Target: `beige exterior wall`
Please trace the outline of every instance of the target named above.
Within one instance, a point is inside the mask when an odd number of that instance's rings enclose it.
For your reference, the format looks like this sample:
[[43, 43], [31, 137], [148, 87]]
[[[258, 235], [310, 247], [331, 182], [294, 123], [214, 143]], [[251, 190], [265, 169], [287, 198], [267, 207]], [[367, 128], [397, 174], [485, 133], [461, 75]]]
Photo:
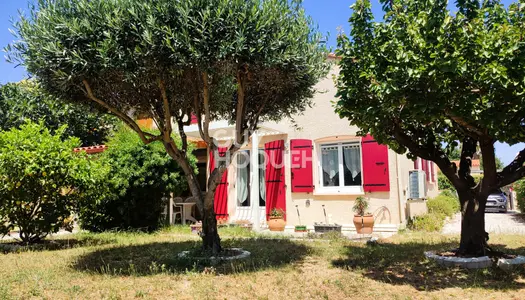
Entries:
[[[290, 166], [290, 140], [299, 138], [313, 140], [314, 146], [313, 157], [314, 183], [319, 184], [318, 163], [318, 142], [334, 141], [361, 140], [356, 135], [358, 128], [350, 125], [348, 120], [340, 118], [334, 111], [332, 103], [335, 99], [336, 90], [332, 77], [337, 74], [337, 67], [334, 67], [331, 73], [316, 86], [320, 92], [314, 97], [314, 106], [308, 109], [301, 115], [294, 117], [295, 122], [284, 121], [279, 123], [268, 123], [262, 124], [285, 134], [277, 136], [265, 136], [260, 138], [259, 149], [264, 148], [265, 143], [274, 140], [284, 139], [286, 147], [284, 154], [285, 165], [287, 226], [302, 225], [312, 225], [316, 222], [325, 222], [323, 204], [330, 223], [336, 223], [352, 227], [353, 212], [352, 207], [357, 196], [364, 196], [370, 199], [370, 207], [369, 211], [375, 215], [377, 224], [390, 224], [396, 227], [405, 223], [406, 217], [406, 206], [408, 191], [408, 171], [413, 169], [413, 162], [404, 155], [399, 155], [389, 149], [390, 192], [384, 192], [345, 194], [332, 194], [328, 195], [317, 192], [317, 187], [313, 193], [291, 193], [291, 169], [286, 166]], [[229, 189], [228, 206], [230, 217], [235, 220], [237, 195], [236, 186], [236, 174], [234, 166], [230, 166], [229, 173]], [[301, 217], [301, 223], [297, 215], [296, 205], [299, 210]], [[251, 149], [251, 145], [247, 145], [245, 149]]]

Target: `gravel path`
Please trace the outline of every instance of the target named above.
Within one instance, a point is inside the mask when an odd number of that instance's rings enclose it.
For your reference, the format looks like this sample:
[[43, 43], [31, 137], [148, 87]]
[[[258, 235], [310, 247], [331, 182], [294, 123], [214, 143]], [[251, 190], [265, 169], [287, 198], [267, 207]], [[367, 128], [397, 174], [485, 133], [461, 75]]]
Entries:
[[[497, 233], [516, 234], [525, 235], [525, 216], [521, 215], [516, 212], [509, 211], [508, 213], [486, 213], [485, 216], [486, 225], [486, 229], [488, 233]], [[459, 213], [446, 223], [441, 233], [448, 234], [459, 234], [461, 229], [461, 216]]]

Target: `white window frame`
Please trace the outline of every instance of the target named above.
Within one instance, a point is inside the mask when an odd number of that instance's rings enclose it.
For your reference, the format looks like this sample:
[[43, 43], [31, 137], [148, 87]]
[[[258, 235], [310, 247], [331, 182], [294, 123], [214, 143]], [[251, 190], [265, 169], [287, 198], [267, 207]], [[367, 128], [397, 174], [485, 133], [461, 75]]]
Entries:
[[[314, 194], [321, 195], [364, 195], [364, 190], [362, 185], [364, 180], [363, 173], [363, 168], [362, 149], [361, 140], [353, 139], [354, 140], [334, 141], [328, 141], [316, 144], [317, 152], [317, 166], [318, 164], [317, 173], [316, 188]], [[344, 186], [344, 177], [343, 154], [343, 146], [348, 144], [355, 145], [359, 147], [360, 158], [361, 162], [361, 186]], [[322, 152], [322, 148], [327, 146], [336, 147], [338, 148], [339, 174], [339, 180], [340, 186], [323, 186]]]

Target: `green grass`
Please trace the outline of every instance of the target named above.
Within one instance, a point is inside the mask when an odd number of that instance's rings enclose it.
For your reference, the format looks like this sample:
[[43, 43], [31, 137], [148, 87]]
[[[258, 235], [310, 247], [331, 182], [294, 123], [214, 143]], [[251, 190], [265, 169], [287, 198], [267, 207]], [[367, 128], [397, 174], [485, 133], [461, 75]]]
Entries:
[[[525, 290], [523, 266], [509, 273], [494, 269], [473, 271], [439, 267], [424, 257], [423, 251], [449, 249], [457, 246], [457, 237], [423, 233], [404, 233], [382, 241], [374, 247], [335, 236], [325, 239], [292, 240], [256, 234], [239, 228], [222, 228], [220, 232], [225, 247], [241, 247], [253, 253], [247, 260], [219, 264], [177, 258], [177, 252], [198, 248], [200, 241], [197, 236], [189, 234], [189, 227], [172, 227], [153, 234], [131, 233], [78, 234], [66, 236], [40, 247], [24, 249], [16, 253], [0, 254], [0, 299], [23, 299], [27, 298], [50, 299], [243, 299], [359, 299], [481, 298], [520, 298]], [[509, 253], [525, 254], [525, 236], [500, 236], [491, 237], [491, 246]]]

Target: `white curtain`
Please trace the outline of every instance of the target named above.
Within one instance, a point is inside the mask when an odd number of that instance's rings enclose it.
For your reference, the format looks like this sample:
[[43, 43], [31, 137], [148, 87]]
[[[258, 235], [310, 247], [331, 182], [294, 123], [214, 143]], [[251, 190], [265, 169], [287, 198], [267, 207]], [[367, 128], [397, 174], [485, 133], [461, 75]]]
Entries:
[[260, 198], [263, 199], [264, 203], [266, 203], [266, 195], [265, 174], [265, 164], [264, 166], [265, 155], [264, 150], [259, 150], [259, 158], [258, 156], [259, 162], [259, 184]]
[[356, 176], [361, 172], [361, 164], [360, 149], [358, 145], [344, 145], [343, 148], [343, 158], [346, 170], [350, 171], [351, 176], [355, 180]]
[[323, 186], [334, 186], [338, 185], [339, 171], [338, 151], [338, 147], [336, 146], [334, 147], [324, 147], [321, 149], [322, 153], [322, 158], [323, 180]]
[[238, 202], [239, 206], [249, 206], [248, 195], [248, 187], [249, 171], [248, 166], [249, 158], [246, 152], [238, 152], [237, 159], [237, 194]]

